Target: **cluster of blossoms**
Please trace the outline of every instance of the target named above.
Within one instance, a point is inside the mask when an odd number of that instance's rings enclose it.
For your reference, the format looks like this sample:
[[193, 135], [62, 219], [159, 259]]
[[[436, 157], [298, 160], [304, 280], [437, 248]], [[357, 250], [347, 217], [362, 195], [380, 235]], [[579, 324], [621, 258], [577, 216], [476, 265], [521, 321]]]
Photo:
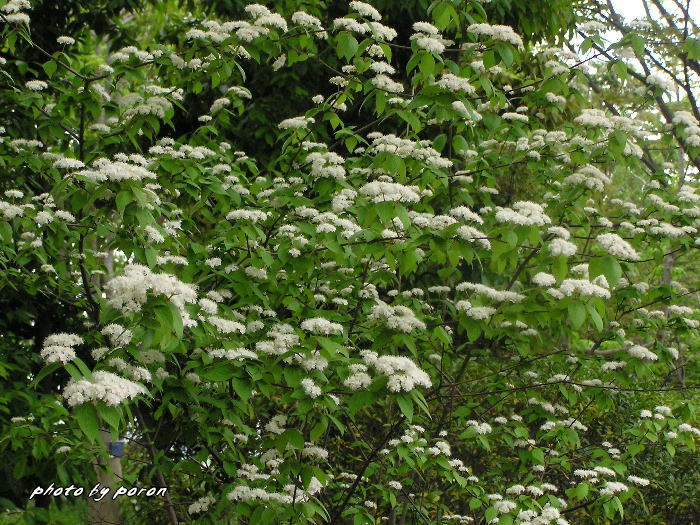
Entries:
[[[437, 374], [449, 374], [466, 323], [469, 348], [464, 370], [477, 367], [484, 347], [491, 377], [496, 376], [498, 391], [511, 391], [524, 414], [486, 420], [468, 405], [458, 418], [463, 437], [487, 448], [515, 430], [513, 447], [533, 457], [531, 469], [540, 481], [523, 481], [504, 490], [511, 499], [490, 493], [490, 512], [514, 515], [521, 525], [567, 525], [561, 511], [567, 503], [551, 495], [535, 509], [520, 510], [521, 503], [558, 491], [540, 478], [550, 461], [535, 456], [538, 444], [550, 457], [559, 453], [538, 443], [561, 431], [561, 436], [589, 432], [569, 409], [545, 394], [525, 400], [519, 378], [585, 396], [588, 389], [614, 389], [626, 361], [605, 361], [606, 354], [623, 351], [639, 361], [663, 361], [667, 356], [637, 342], [639, 331], [627, 337], [621, 322], [596, 314], [621, 348], [567, 353], [567, 362], [542, 361], [542, 372], [491, 373], [491, 363], [512, 346], [535, 353], [557, 335], [538, 315], [543, 301], [555, 316], [576, 302], [567, 300], [563, 309], [555, 301], [570, 298], [611, 299], [622, 305], [631, 296], [630, 330], [662, 322], [683, 324], [684, 330], [698, 328], [693, 308], [677, 306], [651, 311], [638, 307], [647, 285], [620, 279], [615, 286], [603, 274], [591, 279], [586, 258], [601, 250], [624, 263], [625, 277], [634, 278], [631, 264], [642, 260], [635, 247], [645, 233], [677, 239], [697, 234], [700, 200], [692, 188], [684, 187], [672, 198], [647, 192], [643, 205], [602, 196], [612, 181], [591, 152], [596, 145], [589, 137], [599, 133], [605, 141], [617, 129], [631, 135], [624, 155], [638, 156], [633, 139], [643, 139], [643, 127], [633, 120], [585, 108], [574, 122], [585, 129], [581, 132], [537, 129], [547, 118], [530, 110], [539, 98], [542, 112], [567, 102], [566, 96], [503, 85], [504, 68], [484, 66], [483, 45], [471, 41], [459, 50], [471, 55], [466, 63], [481, 79], [492, 79], [504, 103], [486, 101], [472, 109], [465, 97], [476, 95], [487, 83], [462, 77], [460, 70], [425, 75], [425, 92], [439, 93], [438, 101], [403, 112], [421, 124], [442, 125], [447, 119], [465, 146], [455, 137], [448, 154], [438, 140], [419, 138], [401, 126], [394, 132], [347, 135], [363, 145], [340, 152], [318, 140], [323, 110], [336, 117], [352, 102], [360, 60], [341, 67], [343, 74], [330, 80], [341, 89], [328, 97], [319, 94], [308, 114], [284, 119], [277, 126], [287, 140], [282, 158], [290, 160], [287, 171], [264, 170], [227, 142], [189, 145], [167, 138], [152, 142], [148, 156], [120, 154], [84, 161], [49, 151], [37, 140], [15, 139], [7, 143], [16, 155], [34, 155], [46, 162], [54, 177], [64, 177], [75, 190], [105, 184], [117, 195], [120, 187], [135, 188], [147, 195], [146, 205], [155, 220], [135, 230], [149, 241], [147, 255], [135, 244], [97, 298], [127, 317], [140, 311], [143, 324], [133, 331], [112, 322], [99, 330], [107, 345], [91, 352], [97, 362], [125, 376], [97, 370], [91, 378], [71, 379], [62, 394], [70, 406], [101, 400], [112, 407], [147, 392], [135, 381], [151, 382], [151, 371], [113, 356], [133, 352], [142, 364], [162, 366], [153, 374], [156, 379], [183, 380], [188, 391], [202, 392], [227, 408], [214, 419], [240, 446], [236, 484], [227, 496], [231, 502], [277, 506], [309, 501], [325, 486], [313, 476], [302, 489], [281, 474], [285, 457], [311, 462], [315, 468], [334, 453], [313, 443], [314, 433], [293, 445], [285, 439], [298, 433], [294, 406], [300, 400], [315, 409], [307, 415], [329, 437], [328, 416], [356, 392], [385, 383], [390, 395], [432, 387]], [[195, 54], [187, 61], [176, 53], [163, 56], [175, 70], [199, 71], [226, 55], [249, 58], [256, 40], [288, 31], [287, 20], [258, 3], [244, 8], [251, 21], [205, 22], [185, 35]], [[371, 78], [362, 88], [374, 91], [378, 107], [403, 108], [413, 100], [400, 80], [384, 43], [397, 37], [395, 31], [379, 23], [382, 15], [366, 2], [349, 2], [350, 16], [332, 21], [340, 41], [351, 31], [374, 41], [361, 51]], [[92, 130], [108, 132], [111, 125], [131, 125], [142, 115], [167, 120], [182, 99], [182, 91], [151, 85], [126, 93], [126, 83], [113, 94], [91, 87], [106, 102], [111, 99], [118, 114]], [[561, 165], [547, 169], [548, 189], [541, 204], [483, 171], [481, 162], [512, 154], [516, 163], [561, 160]], [[453, 474], [470, 472], [462, 461], [451, 456], [458, 448], [443, 430], [438, 438], [414, 424], [400, 438], [387, 441], [401, 455], [407, 448], [416, 460]], [[28, 215], [38, 228], [76, 219], [70, 212], [58, 210], [49, 195], [22, 205], [23, 191], [7, 190], [0, 212], [9, 221]], [[153, 329], [147, 317], [167, 300], [186, 328], [177, 340], [162, 338], [162, 350], [141, 349]], [[199, 117], [213, 129], [251, 92], [241, 86], [220, 87], [224, 95], [205, 105], [210, 114]], [[210, 221], [200, 234], [207, 240], [182, 247], [183, 225], [195, 219], [182, 211], [191, 200], [208, 215], [215, 208], [229, 223]], [[415, 22], [411, 46], [430, 59], [453, 44], [428, 22]], [[66, 363], [76, 358], [74, 347], [84, 342], [74, 334], [54, 334], [45, 339], [40, 355], [47, 363]], [[522, 47], [524, 41], [508, 26], [473, 23], [466, 31], [477, 36]], [[700, 128], [691, 113], [676, 112], [673, 123], [680, 128], [687, 146], [699, 142]], [[320, 19], [299, 10], [290, 19], [304, 34], [327, 38]], [[292, 402], [274, 406], [284, 394], [272, 394], [267, 372], [280, 365]], [[160, 54], [126, 47], [111, 56], [117, 69], [120, 62], [160, 60]], [[460, 127], [480, 138], [480, 122], [498, 122], [502, 134], [488, 140], [466, 138]], [[599, 466], [575, 470], [574, 475], [591, 484], [615, 471]], [[200, 172], [213, 196], [205, 198], [181, 179]], [[612, 497], [630, 489], [616, 480], [600, 482], [598, 495]], [[189, 514], [207, 513], [217, 500], [208, 494], [189, 505]], [[49, 83], [32, 79], [24, 84], [34, 98], [50, 95]], [[672, 417], [668, 407], [657, 407], [640, 417], [651, 423]], [[616, 209], [632, 222], [622, 222], [618, 233], [603, 233], [617, 227], [601, 210]], [[174, 379], [164, 367], [186, 354], [188, 366]], [[16, 246], [41, 247], [41, 235], [25, 231]], [[402, 493], [413, 484], [407, 476], [380, 485]], [[581, 211], [562, 196], [593, 194]], [[228, 413], [229, 403], [250, 397], [250, 405], [237, 414]], [[377, 511], [380, 507], [364, 492], [354, 505]], [[259, 450], [260, 436], [284, 445], [279, 450]], [[575, 378], [565, 365], [578, 364], [592, 376]], [[26, 6], [23, 0], [10, 0], [3, 12], [17, 12]], [[569, 224], [564, 204], [579, 214], [582, 225]], [[472, 517], [444, 513], [445, 520], [467, 523]], [[518, 90], [524, 102], [516, 108], [507, 95]], [[602, 446], [615, 461], [624, 454], [611, 445]], [[680, 434], [700, 435], [690, 424], [676, 428]], [[650, 485], [644, 478], [629, 476], [626, 481], [638, 486]], [[288, 58], [276, 56], [271, 68], [277, 71]], [[337, 477], [367, 483], [361, 473]], [[586, 328], [569, 340], [587, 341]], [[231, 383], [210, 378], [235, 373]], [[569, 70], [553, 60], [548, 71]], [[52, 276], [62, 267], [40, 267]], [[73, 38], [59, 37], [59, 44], [70, 45]], [[350, 392], [334, 390], [339, 380]], [[667, 353], [679, 357], [679, 349], [667, 348]], [[439, 279], [430, 286], [423, 275]], [[164, 170], [173, 176], [156, 178]]]
[[479, 35], [484, 35], [496, 40], [508, 42], [517, 47], [522, 47], [523, 43], [522, 39], [510, 26], [498, 25], [493, 25], [482, 23], [469, 25], [466, 31]]
[[427, 373], [419, 368], [413, 361], [406, 357], [400, 356], [379, 356], [375, 351], [362, 350], [361, 354], [365, 363], [369, 366], [371, 366], [379, 373], [389, 377], [387, 388], [392, 392], [411, 391], [418, 385], [429, 389], [432, 385], [430, 377]]
[[197, 290], [195, 285], [181, 282], [175, 276], [164, 273], [154, 273], [148, 267], [138, 264], [132, 264], [125, 267], [122, 275], [115, 277], [108, 281], [105, 287], [109, 297], [108, 303], [125, 314], [138, 312], [146, 302], [149, 292], [155, 295], [164, 295], [171, 303], [177, 307], [186, 326], [197, 324], [190, 317], [184, 306], [189, 303], [195, 303], [197, 299]]
[[63, 396], [70, 407], [90, 402], [101, 401], [108, 405], [115, 406], [125, 401], [147, 393], [146, 389], [141, 385], [106, 371], [94, 371], [92, 375], [92, 380], [84, 379], [77, 380], [71, 379], [64, 389]]
[[72, 360], [77, 356], [73, 347], [83, 343], [83, 339], [75, 334], [61, 333], [48, 336], [44, 341], [42, 349], [40, 353], [41, 357], [48, 363], [60, 362], [64, 364]]
[[407, 333], [417, 330], [424, 330], [426, 327], [425, 323], [416, 317], [415, 313], [409, 308], [402, 305], [391, 306], [380, 300], [378, 300], [377, 304], [372, 307], [371, 313], [368, 320], [379, 320], [386, 324], [386, 326], [392, 329]]

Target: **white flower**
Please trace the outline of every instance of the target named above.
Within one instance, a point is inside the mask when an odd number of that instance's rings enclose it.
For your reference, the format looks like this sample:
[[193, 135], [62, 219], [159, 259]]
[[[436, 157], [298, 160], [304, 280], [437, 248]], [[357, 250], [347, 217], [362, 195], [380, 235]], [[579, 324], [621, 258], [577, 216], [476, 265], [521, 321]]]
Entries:
[[514, 292], [506, 290], [497, 290], [485, 285], [478, 283], [464, 282], [457, 285], [455, 289], [458, 291], [468, 291], [487, 297], [492, 300], [498, 302], [505, 302], [516, 303], [521, 301], [526, 298], [524, 295]]
[[550, 253], [554, 256], [560, 256], [569, 257], [576, 254], [577, 248], [575, 244], [560, 238], [556, 238], [551, 241], [548, 245], [548, 249]]
[[377, 21], [381, 20], [381, 14], [372, 6], [364, 2], [354, 0], [349, 3], [350, 9], [354, 10], [364, 17]]
[[343, 327], [340, 323], [335, 323], [319, 317], [320, 318], [312, 318], [304, 320], [301, 324], [302, 330], [317, 334], [327, 335], [338, 334], [343, 334]]
[[432, 35], [439, 35], [439, 30], [435, 26], [429, 23], [425, 22], [415, 22], [412, 27], [414, 31]]
[[409, 308], [401, 305], [391, 306], [379, 299], [372, 309], [371, 313], [367, 320], [381, 320], [390, 328], [404, 332], [409, 333], [416, 329], [423, 330], [427, 327], [423, 322], [416, 317], [414, 312]]
[[454, 92], [463, 92], [467, 94], [473, 94], [477, 90], [469, 83], [467, 79], [460, 77], [450, 73], [444, 73], [436, 83], [436, 85], [444, 89]]
[[49, 85], [45, 82], [40, 80], [33, 80], [25, 82], [25, 86], [30, 90], [35, 91], [40, 91], [45, 90], [48, 86]]
[[402, 84], [393, 80], [388, 76], [384, 74], [378, 74], [373, 78], [371, 79], [371, 83], [376, 87], [382, 90], [392, 93], [401, 93], [404, 89]]
[[508, 42], [517, 47], [522, 47], [523, 43], [522, 38], [514, 32], [510, 26], [500, 25], [491, 25], [483, 23], [479, 24], [473, 24], [467, 27], [467, 31], [472, 33], [489, 36], [494, 39]]
[[611, 255], [625, 259], [634, 260], [639, 260], [639, 256], [629, 243], [616, 234], [612, 233], [597, 235], [596, 239], [601, 246]]
[[63, 333], [57, 333], [49, 336], [45, 339], [40, 354], [43, 359], [48, 363], [60, 362], [64, 364], [76, 358], [75, 350], [72, 348], [83, 343], [83, 339], [75, 334]]
[[631, 475], [626, 479], [630, 482], [640, 486], [648, 486], [651, 482], [647, 479], [643, 478], [632, 475]]
[[188, 513], [193, 514], [205, 512], [209, 509], [210, 505], [214, 504], [216, 501], [214, 497], [210, 496], [205, 496], [200, 498], [193, 503], [188, 507]]
[[420, 191], [417, 186], [406, 186], [396, 183], [374, 181], [362, 186], [359, 190], [360, 194], [370, 197], [374, 203], [392, 201], [407, 202], [417, 202], [421, 199]]
[[169, 301], [177, 307], [185, 325], [191, 320], [185, 308], [186, 304], [196, 302], [197, 294], [195, 285], [182, 282], [172, 275], [164, 273], [153, 273], [148, 267], [138, 264], [131, 264], [124, 268], [123, 275], [115, 277], [106, 283], [105, 288], [109, 297], [108, 304], [126, 314], [137, 312], [147, 300], [147, 293], [150, 292], [156, 295], [165, 295]]
[[65, 45], [71, 45], [75, 43], [75, 39], [69, 36], [58, 36], [56, 40], [58, 44]]
[[297, 11], [292, 15], [291, 19], [293, 23], [306, 27], [322, 29], [322, 25], [320, 20], [314, 16], [302, 11]]
[[270, 215], [270, 213], [259, 210], [253, 209], [238, 209], [230, 212], [226, 215], [226, 219], [230, 221], [246, 220], [255, 223], [266, 220]]
[[308, 396], [312, 398], [315, 398], [321, 395], [322, 391], [321, 388], [316, 385], [312, 379], [308, 378], [301, 379], [301, 385]]
[[639, 345], [634, 345], [627, 349], [627, 351], [630, 355], [639, 359], [654, 361], [658, 360], [658, 356], [643, 346]]
[[108, 372], [100, 370], [92, 373], [93, 378], [91, 382], [86, 379], [76, 380], [72, 378], [63, 390], [63, 396], [67, 401], [70, 406], [74, 406], [93, 401], [102, 401], [111, 406], [117, 405], [127, 399], [132, 399], [139, 395], [147, 394], [145, 388], [141, 385]]
[[411, 359], [401, 356], [377, 356], [376, 352], [366, 351], [362, 351], [363, 359], [369, 366], [373, 366], [378, 373], [388, 376], [389, 380], [387, 384], [388, 389], [392, 392], [409, 391], [413, 390], [417, 386], [422, 386], [426, 388], [430, 388], [432, 383], [428, 374], [419, 368]]
[[533, 276], [532, 281], [535, 285], [544, 287], [548, 287], [552, 286], [556, 283], [556, 279], [550, 274], [544, 272], [540, 272]]
[[525, 201], [519, 201], [513, 204], [513, 208], [498, 208], [495, 217], [498, 222], [507, 222], [525, 226], [534, 225], [543, 226], [551, 223], [551, 219], [545, 214], [542, 206], [533, 202]]
[[111, 344], [114, 348], [120, 348], [129, 344], [134, 334], [129, 330], [118, 324], [113, 323], [104, 327], [101, 332], [104, 335], [108, 336]]
[[279, 129], [283, 130], [292, 129], [302, 129], [307, 128], [309, 124], [311, 124], [315, 122], [314, 118], [310, 117], [299, 116], [290, 118], [284, 120], [278, 124]]

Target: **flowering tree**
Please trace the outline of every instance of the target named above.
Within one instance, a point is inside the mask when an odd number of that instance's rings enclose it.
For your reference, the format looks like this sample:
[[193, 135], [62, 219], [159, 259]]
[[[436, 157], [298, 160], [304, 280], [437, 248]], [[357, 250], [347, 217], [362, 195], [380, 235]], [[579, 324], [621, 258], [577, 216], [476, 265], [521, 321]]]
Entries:
[[[67, 485], [103, 478], [109, 455], [104, 441], [126, 439], [127, 455], [115, 468], [125, 487], [166, 486], [166, 496], [125, 501], [118, 511], [127, 523], [431, 523], [550, 524], [624, 519], [661, 481], [647, 478], [649, 451], [661, 448], [667, 461], [692, 464], [697, 436], [697, 280], [687, 264], [696, 253], [700, 195], [695, 193], [700, 144], [691, 73], [686, 95], [668, 100], [663, 77], [615, 59], [609, 67], [642, 83], [644, 103], [656, 103], [681, 153], [678, 164], [664, 164], [647, 121], [634, 118], [635, 103], [600, 107], [601, 79], [584, 65], [631, 44], [640, 60], [654, 33], [620, 24], [622, 40], [613, 44], [586, 35], [596, 27], [582, 24], [581, 50], [537, 46], [506, 25], [490, 24], [480, 1], [435, 2], [403, 41], [372, 5], [352, 0], [342, 18], [247, 4], [242, 20], [174, 18], [174, 37], [164, 43], [113, 50], [93, 34], [58, 37], [55, 53], [33, 41], [30, 2], [11, 0], [1, 7], [3, 99], [12, 104], [1, 113], [0, 160], [3, 170], [0, 227], [3, 287], [51, 301], [59, 310], [30, 319], [28, 333], [15, 329], [2, 336], [3, 372], [12, 382], [3, 405], [2, 451], [14, 456], [8, 475]], [[259, 158], [240, 149], [229, 131], [254, 105], [247, 71], [284, 72], [312, 60], [326, 72], [305, 108], [279, 122], [273, 157]], [[688, 29], [674, 56], [692, 68], [698, 41]], [[13, 510], [41, 518], [47, 511], [26, 502]], [[192, 128], [181, 129], [182, 117], [205, 103]], [[75, 501], [57, 498], [46, 505], [64, 510]]]

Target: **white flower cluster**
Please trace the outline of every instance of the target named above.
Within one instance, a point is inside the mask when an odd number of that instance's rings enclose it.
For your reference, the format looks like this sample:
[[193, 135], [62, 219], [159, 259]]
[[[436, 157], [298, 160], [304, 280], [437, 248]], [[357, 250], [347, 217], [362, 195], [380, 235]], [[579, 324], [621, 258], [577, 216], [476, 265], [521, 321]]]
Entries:
[[313, 29], [319, 30], [323, 29], [321, 21], [316, 17], [305, 12], [301, 11], [297, 11], [292, 15], [291, 19], [293, 23], [301, 26]]
[[196, 323], [190, 317], [184, 306], [189, 303], [197, 303], [197, 289], [195, 285], [181, 282], [175, 276], [165, 273], [154, 273], [148, 267], [138, 264], [130, 264], [125, 267], [123, 275], [115, 277], [106, 283], [105, 288], [109, 297], [108, 302], [111, 306], [119, 310], [124, 314], [128, 314], [139, 311], [146, 302], [148, 292], [158, 295], [164, 295], [179, 311], [185, 326], [191, 326]]
[[389, 377], [387, 387], [392, 392], [409, 391], [413, 390], [416, 386], [422, 386], [429, 389], [432, 385], [429, 375], [418, 367], [411, 359], [401, 356], [379, 356], [376, 352], [365, 350], [360, 353], [368, 366], [372, 366], [378, 372]]
[[75, 175], [83, 177], [91, 181], [96, 182], [116, 181], [129, 180], [141, 181], [145, 179], [156, 179], [156, 174], [148, 170], [144, 166], [119, 160], [115, 161], [111, 161], [108, 159], [102, 158], [92, 162], [92, 168], [85, 169], [75, 172]]
[[371, 313], [367, 320], [377, 320], [382, 321], [390, 328], [406, 333], [411, 333], [414, 329], [423, 330], [426, 328], [425, 323], [418, 319], [410, 308], [401, 305], [391, 306], [379, 299], [376, 304], [372, 307]]
[[60, 362], [64, 364], [72, 360], [76, 357], [74, 346], [82, 344], [84, 339], [74, 334], [61, 333], [49, 335], [44, 341], [40, 355], [47, 363]]
[[489, 250], [491, 249], [491, 245], [485, 233], [475, 228], [470, 226], [465, 225], [459, 227], [455, 233], [458, 237], [471, 243], [476, 242], [484, 248], [484, 249]]
[[469, 82], [468, 80], [450, 73], [444, 73], [436, 83], [437, 86], [452, 92], [463, 92], [467, 94], [474, 94], [476, 90]]
[[590, 189], [602, 192], [607, 184], [611, 184], [611, 179], [596, 167], [591, 165], [587, 165], [582, 167], [576, 172], [566, 177], [563, 181], [563, 185], [584, 185]]
[[578, 117], [574, 118], [574, 122], [585, 126], [607, 128], [611, 128], [613, 125], [612, 121], [607, 117], [604, 111], [597, 109], [583, 109]]
[[283, 130], [294, 129], [304, 129], [308, 127], [308, 125], [314, 123], [315, 119], [311, 117], [298, 116], [282, 120], [278, 125], [279, 129]]
[[212, 359], [220, 358], [232, 361], [242, 360], [246, 358], [252, 358], [254, 359], [258, 357], [257, 353], [247, 349], [243, 348], [237, 348], [233, 349], [208, 349], [207, 353]]
[[456, 303], [455, 306], [457, 310], [463, 312], [468, 316], [476, 320], [483, 320], [487, 319], [491, 317], [495, 314], [497, 310], [491, 307], [476, 306], [472, 306], [470, 302], [465, 300], [461, 300]]
[[323, 318], [318, 317], [304, 320], [301, 324], [301, 329], [315, 334], [328, 335], [337, 335], [343, 333], [343, 325], [329, 321]]
[[564, 279], [559, 288], [550, 288], [546, 291], [554, 297], [558, 299], [575, 295], [577, 293], [582, 296], [591, 296], [609, 299], [611, 295], [605, 277], [601, 275], [592, 281], [584, 279]]
[[654, 361], [658, 360], [658, 356], [654, 353], [649, 350], [644, 346], [640, 345], [633, 345], [626, 351], [632, 356], [642, 360]]
[[453, 163], [448, 159], [441, 157], [439, 152], [434, 149], [430, 140], [412, 141], [414, 140], [400, 138], [393, 134], [383, 134], [379, 132], [372, 132], [367, 135], [368, 139], [372, 140], [371, 151], [376, 153], [383, 152], [387, 152], [392, 153], [403, 158], [412, 158], [416, 160], [424, 162], [432, 166], [446, 168], [451, 167]]
[[230, 212], [226, 215], [226, 219], [230, 221], [237, 221], [242, 220], [249, 221], [255, 224], [257, 222], [266, 220], [270, 215], [270, 213], [259, 210], [253, 209], [238, 209]]
[[371, 5], [361, 1], [353, 0], [348, 4], [350, 8], [358, 13], [362, 16], [368, 18], [372, 20], [377, 21], [381, 20], [381, 14]]
[[237, 332], [241, 334], [246, 333], [246, 327], [242, 324], [236, 321], [231, 320], [212, 315], [206, 319], [211, 324], [221, 333], [228, 334]]
[[469, 291], [486, 297], [497, 302], [505, 302], [516, 303], [522, 301], [526, 297], [523, 295], [515, 292], [504, 290], [497, 290], [485, 285], [478, 283], [464, 282], [457, 285], [455, 289], [458, 291]]
[[674, 89], [674, 85], [672, 81], [668, 78], [658, 73], [650, 73], [646, 78], [646, 83], [652, 86], [657, 87], [664, 91], [671, 91]]
[[363, 364], [351, 364], [349, 367], [351, 374], [344, 380], [343, 384], [352, 390], [356, 390], [368, 387], [372, 382], [371, 378], [367, 373], [367, 366]]
[[102, 401], [108, 405], [113, 406], [117, 405], [127, 399], [132, 399], [139, 395], [147, 394], [145, 388], [141, 385], [106, 371], [97, 371], [92, 373], [93, 380], [81, 379], [79, 380], [71, 379], [64, 389], [63, 396], [71, 407], [88, 402], [95, 401]]
[[601, 246], [611, 255], [621, 258], [635, 261], [639, 260], [639, 256], [632, 246], [618, 235], [613, 233], [607, 233], [596, 236], [596, 239]]
[[340, 155], [332, 152], [310, 152], [307, 157], [307, 162], [311, 162], [311, 174], [314, 179], [329, 177], [341, 180], [345, 178], [346, 173], [343, 166], [344, 160]]
[[266, 334], [270, 339], [256, 342], [256, 351], [266, 354], [273, 355], [281, 355], [289, 351], [291, 348], [299, 343], [299, 336], [295, 333], [293, 328], [289, 325], [280, 323], [272, 327]]
[[133, 334], [131, 331], [118, 324], [113, 323], [104, 327], [101, 331], [101, 333], [109, 338], [112, 347], [119, 348], [126, 346], [131, 341]]
[[209, 509], [210, 506], [216, 502], [215, 497], [208, 495], [200, 498], [191, 504], [188, 508], [188, 513], [193, 514], [205, 512]]
[[34, 91], [41, 91], [47, 89], [48, 85], [45, 81], [37, 80], [30, 80], [25, 83], [25, 85], [29, 90]]
[[460, 206], [454, 208], [450, 210], [449, 214], [453, 217], [459, 220], [475, 222], [479, 224], [483, 224], [483, 219], [477, 214], [465, 206]]
[[359, 189], [360, 194], [370, 197], [374, 203], [393, 201], [404, 202], [418, 202], [421, 197], [421, 192], [417, 186], [405, 186], [398, 183], [374, 181], [366, 184]]
[[318, 387], [312, 379], [307, 377], [301, 380], [301, 385], [304, 391], [309, 397], [314, 398], [319, 397], [322, 393], [321, 387]]
[[444, 39], [437, 28], [431, 24], [426, 22], [417, 22], [413, 24], [413, 29], [415, 33], [411, 35], [410, 39], [415, 41], [418, 47], [435, 54], [440, 54], [445, 51], [446, 44], [451, 43], [449, 40]]
[[508, 42], [517, 47], [522, 47], [523, 43], [522, 39], [510, 26], [500, 25], [490, 25], [485, 23], [468, 25], [467, 31], [475, 34], [487, 36], [497, 40]]
[[573, 243], [568, 241], [561, 238], [555, 238], [549, 242], [547, 247], [549, 252], [554, 256], [560, 256], [569, 257], [575, 255], [577, 250], [577, 246]]
[[551, 223], [551, 219], [545, 213], [543, 207], [539, 204], [527, 201], [519, 201], [514, 203], [512, 209], [508, 208], [496, 207], [497, 211], [495, 217], [498, 222], [505, 222], [527, 226], [534, 225], [543, 226]]
[[557, 282], [553, 275], [544, 272], [540, 272], [533, 276], [532, 281], [535, 285], [543, 287], [550, 287], [552, 286]]

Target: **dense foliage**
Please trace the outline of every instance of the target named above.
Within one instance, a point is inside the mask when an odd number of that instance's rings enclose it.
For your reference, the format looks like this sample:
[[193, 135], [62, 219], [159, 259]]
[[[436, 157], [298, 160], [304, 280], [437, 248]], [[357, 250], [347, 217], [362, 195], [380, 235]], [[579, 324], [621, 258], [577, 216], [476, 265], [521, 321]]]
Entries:
[[[3, 454], [0, 523], [226, 523], [441, 524], [692, 523], [700, 511], [697, 467], [698, 285], [700, 128], [697, 102], [700, 44], [697, 26], [684, 2], [645, 1], [647, 20], [629, 21], [606, 2], [441, 1], [431, 2], [278, 2], [269, 6], [219, 1], [108, 1], [93, 24], [86, 4], [10, 0], [0, 7], [0, 283], [4, 315], [0, 321], [0, 450]], [[81, 497], [30, 496], [37, 486], [91, 486], [99, 481], [129, 487], [167, 486], [167, 496], [122, 498], [116, 507]], [[115, 461], [104, 444], [125, 439], [126, 457]]]

